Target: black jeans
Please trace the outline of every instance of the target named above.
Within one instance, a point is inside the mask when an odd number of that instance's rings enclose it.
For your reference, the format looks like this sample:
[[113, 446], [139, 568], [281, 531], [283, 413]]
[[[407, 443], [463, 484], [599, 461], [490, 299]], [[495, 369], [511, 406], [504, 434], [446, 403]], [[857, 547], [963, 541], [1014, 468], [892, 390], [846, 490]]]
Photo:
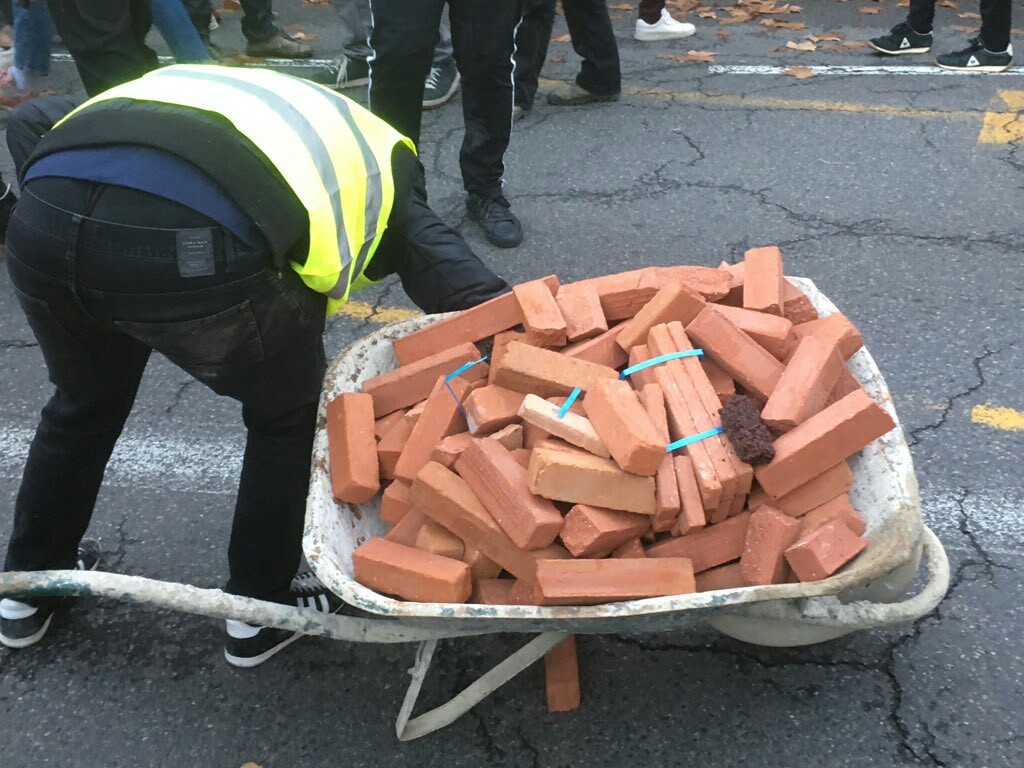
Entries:
[[[247, 438], [230, 542], [228, 592], [282, 601], [300, 563], [302, 526], [317, 403], [326, 361], [322, 341], [326, 299], [306, 288], [293, 272], [272, 272], [267, 252], [245, 248], [203, 215], [139, 191], [65, 179], [41, 179], [30, 182], [12, 217], [7, 240], [9, 273], [19, 302], [40, 345], [55, 391], [44, 410], [25, 465], [5, 569], [26, 570], [74, 567], [77, 546], [88, 525], [108, 459], [130, 411], [149, 356], [154, 349], [218, 393], [241, 402]], [[199, 229], [213, 238], [209, 269], [189, 270], [198, 264], [178, 259], [178, 231]], [[113, 223], [144, 221], [147, 227]], [[186, 277], [191, 271], [211, 273]]]
[[[447, 0], [456, 63], [462, 77], [462, 100], [465, 130], [460, 156], [460, 162], [465, 190], [486, 196], [500, 192], [504, 170], [503, 158], [510, 139], [513, 101], [512, 60], [516, 27], [521, 15], [521, 0]], [[425, 79], [430, 68], [445, 0], [371, 0], [373, 23], [370, 42], [373, 53], [369, 98], [372, 111], [419, 145]]]
[[[986, 49], [993, 52], [1001, 52], [1006, 50], [1010, 42], [1012, 0], [981, 0], [980, 5], [981, 24], [980, 35], [983, 44]], [[915, 31], [924, 33], [932, 31], [936, 0], [910, 0], [908, 22]]]
[[87, 93], [92, 97], [114, 86], [136, 78], [157, 67], [157, 56], [144, 42], [151, 23], [150, 0], [47, 0], [56, 29], [74, 60]]
[[[619, 55], [605, 0], [563, 0], [562, 5], [574, 50], [582, 59], [580, 71], [576, 78], [577, 85], [592, 93], [606, 95], [620, 94], [621, 88], [621, 76]], [[516, 36], [515, 76], [516, 104], [526, 109], [532, 109], [541, 71], [545, 62], [553, 25], [555, 0], [525, 0], [523, 19]]]
[[[270, 39], [279, 31], [274, 21], [272, 6], [272, 0], [239, 0], [243, 15], [241, 21], [242, 32], [249, 42], [262, 42]], [[205, 40], [209, 40], [209, 26], [212, 15], [212, 0], [181, 0], [201, 37]]]

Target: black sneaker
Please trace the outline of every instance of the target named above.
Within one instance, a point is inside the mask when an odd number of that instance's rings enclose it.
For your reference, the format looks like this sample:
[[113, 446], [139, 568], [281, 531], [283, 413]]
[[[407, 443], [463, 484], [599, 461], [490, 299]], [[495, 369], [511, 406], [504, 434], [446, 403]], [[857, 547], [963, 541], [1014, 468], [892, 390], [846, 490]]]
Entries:
[[506, 198], [500, 193], [490, 197], [484, 197], [471, 192], [467, 196], [467, 210], [470, 217], [480, 225], [488, 241], [497, 247], [510, 248], [518, 246], [523, 240], [522, 225], [510, 209], [510, 205]]
[[[303, 633], [279, 629], [255, 626], [236, 620], [227, 620], [226, 625], [228, 636], [224, 651], [226, 661], [233, 666], [241, 668], [253, 668], [263, 663], [300, 638]], [[344, 607], [344, 603], [327, 589], [312, 572], [306, 571], [293, 578], [286, 605], [294, 603], [296, 607], [332, 614], [337, 612]]]
[[[34, 598], [22, 601], [11, 599], [0, 600], [0, 644], [9, 648], [18, 649], [26, 648], [39, 642], [46, 635], [56, 611], [67, 603], [67, 598]], [[100, 564], [101, 556], [98, 542], [90, 539], [84, 539], [79, 546], [78, 553], [77, 570], [88, 571], [96, 570]]]
[[980, 37], [971, 40], [967, 48], [956, 52], [939, 55], [936, 59], [936, 64], [942, 69], [954, 71], [984, 72], [991, 73], [1001, 72], [1009, 69], [1012, 63], [1012, 45], [1008, 46], [1007, 51], [996, 53], [990, 52], [983, 46]]
[[10, 184], [7, 184], [4, 192], [0, 197], [0, 246], [5, 244], [7, 230], [11, 214], [17, 201], [17, 197], [13, 191]]
[[461, 79], [460, 74], [454, 61], [450, 61], [443, 66], [431, 68], [425, 83], [424, 95], [422, 105], [424, 109], [431, 109], [439, 107], [448, 102], [458, 90]]
[[925, 53], [930, 50], [933, 40], [933, 36], [931, 32], [923, 34], [914, 31], [910, 25], [904, 21], [893, 27], [888, 34], [868, 41], [872, 48], [883, 54], [890, 55], [901, 55]]

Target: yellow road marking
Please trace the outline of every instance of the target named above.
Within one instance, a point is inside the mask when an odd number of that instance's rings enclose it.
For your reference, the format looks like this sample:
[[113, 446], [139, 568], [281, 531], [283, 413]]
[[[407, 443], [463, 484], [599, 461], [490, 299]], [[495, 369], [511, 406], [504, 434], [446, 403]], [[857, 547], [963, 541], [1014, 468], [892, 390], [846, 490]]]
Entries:
[[1002, 430], [1013, 431], [1024, 431], [1024, 412], [1007, 407], [999, 407], [986, 404], [976, 406], [972, 409], [971, 418], [973, 422]]
[[355, 301], [350, 301], [342, 306], [338, 314], [356, 319], [362, 319], [381, 324], [387, 324], [413, 318], [421, 315], [421, 311], [394, 307], [379, 307], [375, 310], [373, 306], [365, 302]]
[[[981, 130], [978, 137], [978, 143], [987, 144], [1008, 144], [1024, 140], [1024, 116], [1020, 115], [1024, 107], [1024, 91], [1004, 90], [998, 90], [997, 102], [993, 110], [985, 113]], [[1008, 108], [1013, 111], [995, 111], [995, 109], [1004, 110]]]

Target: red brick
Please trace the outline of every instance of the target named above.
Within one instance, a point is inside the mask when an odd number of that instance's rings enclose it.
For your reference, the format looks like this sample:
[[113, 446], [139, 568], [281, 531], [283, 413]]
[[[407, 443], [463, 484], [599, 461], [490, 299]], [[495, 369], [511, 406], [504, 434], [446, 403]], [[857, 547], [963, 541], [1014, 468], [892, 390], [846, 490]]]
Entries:
[[891, 416], [864, 391], [860, 389], [825, 409], [774, 441], [776, 454], [772, 461], [755, 469], [757, 480], [773, 499], [786, 494], [852, 455], [894, 428], [895, 424]]
[[549, 348], [561, 348], [567, 343], [567, 324], [552, 293], [545, 284], [539, 281], [532, 281], [513, 286], [513, 292], [519, 302], [528, 343]]
[[826, 405], [830, 405], [855, 391], [861, 389], [861, 384], [848, 369], [844, 366], [840, 373], [839, 379], [830, 394]]
[[379, 442], [394, 426], [404, 418], [406, 410], [401, 409], [375, 420], [375, 428], [374, 426], [375, 436]]
[[490, 386], [494, 384], [495, 367], [504, 355], [509, 343], [513, 341], [527, 342], [525, 333], [510, 330], [499, 333], [494, 336], [489, 358], [490, 368], [487, 382]]
[[534, 395], [526, 395], [519, 411], [519, 416], [527, 423], [543, 430], [548, 434], [562, 439], [591, 453], [607, 458], [611, 456], [589, 419], [571, 411], [559, 416], [560, 407]]
[[464, 407], [470, 432], [475, 435], [489, 434], [518, 421], [517, 413], [525, 394], [496, 386], [485, 386], [469, 394], [464, 403]]
[[744, 257], [745, 276], [743, 302], [743, 308], [778, 315], [783, 315], [784, 297], [784, 281], [781, 252], [776, 246], [748, 249]]
[[532, 452], [528, 473], [528, 483], [532, 492], [549, 499], [598, 506], [649, 515], [656, 514], [655, 487], [654, 478], [635, 475], [622, 471], [613, 461], [581, 452], [536, 448]]
[[[657, 514], [652, 522], [652, 526], [657, 533], [672, 530], [680, 511], [680, 495], [671, 454], [665, 452], [655, 477], [656, 485]], [[670, 440], [667, 414], [661, 389], [655, 384], [649, 384], [640, 389], [640, 400], [652, 423], [657, 429], [659, 436], [666, 446]]]
[[471, 591], [471, 581], [469, 567], [461, 562], [381, 539], [371, 539], [353, 552], [353, 563], [355, 578], [359, 583], [381, 593], [398, 596], [406, 600], [421, 602], [462, 603], [469, 598]]
[[417, 421], [420, 416], [407, 413], [380, 441], [377, 445], [377, 452], [381, 476], [386, 479], [393, 479], [395, 475], [395, 468]]
[[741, 565], [738, 561], [729, 564], [716, 567], [696, 574], [696, 587], [698, 592], [705, 592], [726, 589], [734, 589], [749, 586], [744, 579], [741, 572]]
[[443, 527], [433, 522], [426, 522], [418, 531], [414, 546], [418, 549], [453, 559], [462, 561], [465, 550], [464, 543], [456, 536]]
[[800, 521], [766, 505], [751, 514], [744, 551], [741, 557], [741, 570], [744, 580], [751, 585], [762, 585], [782, 583], [786, 581], [788, 569], [784, 556], [784, 551], [799, 538], [802, 525]]
[[455, 462], [473, 438], [471, 434], [467, 432], [462, 432], [445, 437], [434, 447], [430, 455], [430, 460], [441, 464], [450, 469], [454, 467]]
[[467, 447], [456, 463], [456, 470], [494, 519], [517, 546], [524, 549], [538, 549], [553, 543], [561, 531], [563, 524], [561, 513], [549, 500], [534, 495], [527, 487], [526, 472], [505, 448], [493, 441], [476, 439]]
[[579, 669], [575, 637], [571, 635], [545, 655], [545, 679], [548, 712], [568, 712], [579, 708], [581, 699]]
[[506, 599], [509, 605], [540, 605], [539, 600], [535, 593], [535, 580], [517, 579], [512, 586], [506, 595]]
[[804, 293], [788, 280], [784, 284], [784, 316], [796, 325], [814, 320], [819, 317], [818, 313], [811, 301]]
[[728, 293], [717, 302], [718, 305], [722, 305], [736, 307], [742, 307], [743, 291], [743, 286], [745, 278], [745, 272], [743, 262], [732, 264], [722, 261], [719, 266], [719, 269], [728, 273], [730, 280]]
[[576, 286], [592, 286], [597, 290], [606, 319], [609, 323], [632, 317], [657, 291], [656, 274], [651, 267], [627, 272], [607, 275], [570, 284]]
[[584, 605], [691, 593], [695, 591], [695, 581], [690, 561], [684, 558], [660, 559], [619, 558], [615, 559], [591, 559], [548, 561], [538, 561], [536, 591], [541, 603], [547, 605]]
[[706, 376], [709, 380], [720, 403], [724, 405], [736, 392], [735, 382], [732, 377], [713, 360], [709, 357], [705, 357], [701, 362]]
[[804, 536], [786, 550], [785, 557], [799, 580], [803, 582], [820, 580], [830, 576], [851, 560], [866, 547], [866, 541], [851, 531], [841, 519], [834, 519]]
[[787, 432], [823, 409], [845, 366], [844, 361], [835, 344], [812, 335], [802, 339], [786, 366], [785, 370], [762, 411], [762, 419], [769, 428], [776, 432]]
[[380, 516], [383, 521], [393, 525], [398, 523], [409, 511], [412, 507], [408, 497], [409, 491], [409, 485], [400, 481], [394, 481], [383, 491], [380, 510]]
[[614, 550], [610, 557], [614, 558], [645, 558], [646, 554], [640, 538], [634, 538], [622, 544]]
[[665, 455], [666, 444], [653, 424], [635, 392], [628, 383], [613, 378], [596, 381], [586, 392], [583, 402], [584, 410], [604, 444], [621, 468], [631, 473], [648, 476], [655, 475]]
[[385, 538], [389, 541], [407, 546], [414, 546], [419, 531], [428, 520], [423, 510], [413, 507], [385, 534]]
[[[629, 376], [629, 380], [635, 389], [640, 390], [649, 385], [656, 384], [654, 372], [654, 368], [646, 368], [635, 372]], [[641, 344], [633, 347], [630, 351], [628, 359], [628, 367], [633, 367], [643, 362], [645, 362], [653, 358], [647, 345]]]
[[508, 605], [508, 593], [516, 582], [511, 579], [484, 578], [474, 580], [473, 590], [469, 601], [476, 604], [491, 605]]
[[603, 557], [620, 545], [643, 534], [650, 527], [651, 521], [647, 516], [579, 504], [573, 506], [565, 518], [564, 525], [560, 535], [562, 542], [574, 557]]
[[[438, 378], [451, 373], [465, 363], [479, 359], [480, 354], [472, 343], [464, 343], [362, 382], [362, 390], [373, 397], [375, 415], [379, 418], [401, 408], [411, 406], [429, 396]], [[468, 369], [459, 377], [467, 381], [475, 381], [488, 376], [488, 363], [481, 363]]]
[[500, 361], [495, 366], [494, 384], [520, 392], [531, 393], [543, 397], [567, 395], [577, 386], [587, 392], [600, 378], [617, 378], [617, 372], [611, 368], [562, 355], [557, 352], [527, 345], [513, 340]]
[[[392, 342], [395, 353], [400, 363], [404, 366], [435, 354], [444, 352], [461, 344], [477, 342], [520, 324], [523, 320], [516, 297], [510, 292], [472, 308], [460, 312], [452, 317], [440, 320]], [[542, 279], [545, 284], [553, 294], [559, 287], [559, 280], [554, 275]]]
[[330, 471], [333, 494], [337, 500], [354, 504], [363, 504], [375, 496], [380, 489], [380, 477], [374, 426], [373, 403], [371, 396], [361, 393], [343, 393], [329, 402], [326, 410]]
[[479, 549], [466, 545], [463, 554], [459, 559], [469, 565], [473, 580], [497, 578], [502, 570], [501, 566], [496, 563], [485, 555]]
[[793, 323], [784, 317], [731, 306], [714, 305], [715, 311], [720, 312], [738, 328], [763, 347], [778, 360], [784, 360], [798, 341]]
[[745, 548], [746, 534], [751, 514], [746, 511], [721, 523], [710, 526], [685, 536], [676, 537], [653, 545], [647, 549], [647, 557], [652, 558], [688, 558], [692, 561], [695, 574], [740, 558]]
[[597, 336], [609, 330], [596, 288], [592, 285], [568, 285], [560, 287], [556, 295], [556, 301], [566, 323], [569, 342], [580, 342]]
[[835, 519], [840, 519], [855, 535], [862, 536], [866, 529], [866, 523], [858, 512], [852, 506], [848, 494], [844, 493], [813, 509], [801, 518], [801, 536], [804, 536], [825, 524]]
[[794, 331], [797, 337], [802, 339], [810, 335], [816, 336], [826, 343], [832, 343], [837, 345], [844, 359], [848, 359], [860, 349], [863, 345], [861, 334], [851, 321], [843, 313], [837, 312], [829, 316], [800, 324], [794, 327]]
[[654, 287], [659, 288], [667, 284], [681, 284], [690, 290], [699, 294], [708, 301], [716, 301], [726, 296], [731, 284], [731, 276], [722, 269], [691, 265], [678, 265], [666, 267], [653, 267], [653, 277]]
[[466, 423], [457, 401], [465, 397], [466, 383], [459, 379], [454, 379], [446, 385], [443, 377], [438, 379], [434, 389], [428, 398], [427, 404], [421, 416], [414, 427], [395, 469], [395, 477], [411, 483], [421, 468], [428, 462], [435, 447], [444, 437], [466, 430]]
[[524, 436], [524, 431], [522, 425], [518, 424], [511, 424], [498, 431], [487, 436], [487, 439], [494, 440], [510, 451], [514, 451], [523, 448]]
[[626, 351], [639, 344], [643, 344], [647, 340], [648, 332], [653, 326], [673, 321], [680, 321], [685, 324], [691, 321], [706, 305], [704, 299], [698, 294], [679, 284], [669, 284], [659, 290], [637, 313], [634, 317], [622, 324], [616, 339], [619, 346]]
[[686, 456], [674, 456], [673, 465], [680, 496], [681, 510], [671, 530], [674, 536], [685, 535], [704, 527], [706, 523], [706, 516], [701, 501], [696, 479], [690, 458]]
[[627, 356], [615, 339], [619, 327], [615, 327], [591, 339], [567, 346], [562, 350], [562, 354], [569, 357], [594, 363], [614, 369], [622, 368], [627, 362]]
[[767, 400], [782, 374], [784, 366], [768, 352], [718, 311], [710, 307], [700, 313], [686, 328], [687, 334], [697, 344], [728, 373], [755, 397], [763, 401]]
[[848, 491], [852, 485], [853, 475], [846, 461], [842, 461], [824, 472], [779, 498], [772, 500], [762, 488], [758, 487], [752, 492], [749, 501], [750, 510], [754, 511], [764, 504], [768, 504], [789, 515], [795, 517], [803, 515], [832, 499]]

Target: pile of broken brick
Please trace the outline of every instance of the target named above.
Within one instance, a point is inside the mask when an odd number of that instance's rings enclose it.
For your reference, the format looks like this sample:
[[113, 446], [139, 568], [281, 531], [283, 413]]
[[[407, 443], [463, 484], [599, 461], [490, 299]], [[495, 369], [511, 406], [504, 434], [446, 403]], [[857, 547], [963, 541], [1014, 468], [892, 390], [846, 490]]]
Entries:
[[[561, 285], [555, 276], [518, 285], [510, 293], [393, 340], [398, 368], [362, 382], [362, 392], [341, 394], [327, 405], [331, 482], [337, 500], [363, 505], [382, 491], [381, 518], [392, 526], [385, 536], [364, 542], [353, 554], [354, 579], [375, 591], [411, 601], [500, 605], [584, 605], [826, 578], [864, 549], [865, 522], [848, 500], [853, 477], [847, 459], [896, 426], [890, 415], [863, 390], [845, 363], [863, 345], [856, 327], [840, 312], [821, 318], [805, 295], [783, 276], [781, 253], [775, 246], [748, 250], [742, 263], [714, 269], [694, 266], [654, 267]], [[723, 404], [754, 404], [753, 429], [767, 436], [758, 449], [741, 427], [721, 431]]]

